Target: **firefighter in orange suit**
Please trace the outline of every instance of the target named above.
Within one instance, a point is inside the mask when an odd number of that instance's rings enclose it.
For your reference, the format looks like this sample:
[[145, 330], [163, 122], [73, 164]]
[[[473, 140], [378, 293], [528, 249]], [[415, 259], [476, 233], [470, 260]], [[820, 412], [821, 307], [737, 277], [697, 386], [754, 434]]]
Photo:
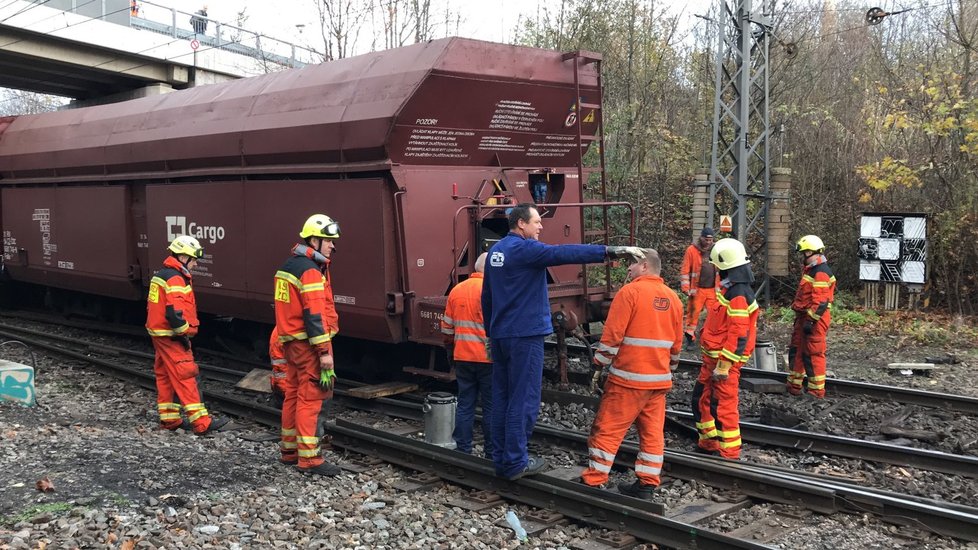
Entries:
[[272, 372], [270, 376], [270, 386], [273, 399], [273, 404], [280, 409], [284, 403], [284, 398], [286, 393], [287, 379], [287, 372], [285, 355], [283, 343], [280, 341], [278, 332], [274, 327], [270, 334], [269, 349], [269, 355]]
[[682, 292], [688, 296], [685, 321], [685, 348], [688, 352], [694, 349], [695, 332], [699, 321], [700, 313], [705, 308], [708, 312], [715, 298], [715, 290], [718, 282], [716, 270], [709, 260], [710, 251], [714, 243], [714, 229], [705, 226], [701, 231], [699, 239], [686, 249], [680, 269], [680, 283]]
[[158, 409], [161, 425], [165, 429], [174, 430], [182, 426], [181, 410], [185, 411], [187, 418], [194, 433], [199, 435], [220, 429], [229, 420], [212, 417], [202, 402], [196, 381], [199, 371], [192, 354], [190, 340], [198, 331], [199, 324], [192, 284], [191, 270], [203, 256], [203, 249], [196, 238], [181, 235], [175, 238], [168, 247], [170, 254], [163, 262], [163, 268], [151, 278], [147, 301], [147, 317], [146, 328], [151, 337], [155, 352], [154, 370], [158, 394]]
[[491, 459], [492, 451], [489, 422], [492, 412], [491, 384], [492, 378], [492, 365], [488, 351], [489, 346], [484, 327], [481, 302], [484, 271], [487, 253], [483, 253], [476, 260], [473, 273], [464, 281], [455, 286], [448, 295], [445, 313], [441, 322], [441, 329], [446, 347], [453, 362], [458, 391], [458, 399], [453, 436], [458, 451], [471, 455], [476, 402], [482, 402], [482, 427], [484, 439], [484, 456]]
[[826, 360], [826, 338], [831, 319], [831, 305], [834, 299], [836, 281], [824, 254], [824, 245], [821, 239], [814, 235], [806, 235], [797, 242], [796, 249], [801, 255], [803, 272], [792, 306], [796, 314], [789, 353], [789, 363], [791, 367], [787, 382], [787, 390], [794, 395], [802, 393], [802, 383], [807, 377], [807, 391], [815, 398], [825, 398]]
[[591, 389], [596, 390], [603, 370], [607, 371], [602, 398], [588, 438], [589, 464], [582, 474], [581, 481], [589, 486], [602, 486], [607, 483], [616, 453], [629, 427], [635, 422], [639, 433], [640, 449], [635, 462], [636, 481], [631, 484], [620, 484], [617, 490], [629, 496], [648, 499], [659, 484], [664, 452], [664, 428], [666, 396], [672, 386], [672, 372], [678, 364], [683, 334], [683, 305], [677, 294], [666, 285], [661, 277], [661, 261], [656, 250], [647, 249], [643, 260], [634, 261], [628, 268], [630, 282], [623, 286], [612, 302], [599, 346], [594, 357], [594, 376]]
[[752, 288], [753, 277], [748, 256], [742, 242], [728, 238], [718, 241], [712, 248], [710, 261], [719, 271], [721, 281], [716, 293], [716, 302], [708, 311], [701, 337], [702, 365], [692, 396], [692, 410], [699, 435], [698, 448], [708, 452], [718, 452], [724, 458], [739, 459], [741, 446], [738, 405], [738, 392], [741, 367], [749, 358], [755, 348], [757, 318], [759, 311]]
[[324, 461], [317, 435], [318, 419], [324, 400], [332, 397], [335, 376], [331, 341], [339, 329], [328, 268], [335, 241], [340, 235], [339, 225], [326, 215], [317, 214], [308, 218], [298, 235], [305, 241], [292, 247], [292, 255], [275, 274], [274, 300], [277, 332], [284, 347], [284, 355], [287, 362], [287, 378], [282, 414], [281, 443], [281, 463], [296, 464], [301, 472], [331, 476], [338, 475], [342, 471], [336, 466]]

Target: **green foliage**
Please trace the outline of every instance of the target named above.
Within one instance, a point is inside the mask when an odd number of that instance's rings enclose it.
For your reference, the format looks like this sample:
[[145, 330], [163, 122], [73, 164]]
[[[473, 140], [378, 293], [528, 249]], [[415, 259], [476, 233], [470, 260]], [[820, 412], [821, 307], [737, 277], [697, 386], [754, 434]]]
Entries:
[[19, 522], [27, 521], [41, 514], [48, 513], [55, 513], [67, 511], [73, 507], [70, 503], [64, 502], [58, 502], [43, 504], [31, 507], [20, 512], [9, 516], [5, 516], [0, 520], [0, 524], [8, 526], [12, 526]]
[[879, 314], [873, 310], [863, 310], [859, 311], [833, 307], [832, 316], [832, 323], [847, 326], [859, 326], [874, 325], [878, 323], [880, 319]]

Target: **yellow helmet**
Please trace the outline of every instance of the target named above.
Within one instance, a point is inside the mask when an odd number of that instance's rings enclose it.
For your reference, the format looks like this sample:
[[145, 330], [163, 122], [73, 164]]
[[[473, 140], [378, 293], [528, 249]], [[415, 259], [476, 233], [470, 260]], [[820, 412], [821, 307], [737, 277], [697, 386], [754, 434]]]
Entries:
[[710, 262], [721, 270], [728, 270], [749, 263], [750, 261], [743, 244], [738, 240], [731, 238], [725, 238], [716, 242], [710, 252]]
[[304, 224], [300, 233], [300, 237], [304, 239], [311, 237], [317, 237], [329, 239], [338, 239], [340, 236], [340, 228], [338, 224], [328, 216], [323, 214], [316, 214], [309, 217]]
[[819, 253], [824, 252], [824, 243], [818, 236], [812, 235], [805, 235], [796, 243], [796, 251], [798, 252], [811, 251]]
[[189, 256], [193, 258], [202, 258], [204, 254], [202, 247], [197, 239], [193, 237], [185, 235], [180, 235], [173, 240], [168, 247], [168, 249], [175, 254], [181, 254]]

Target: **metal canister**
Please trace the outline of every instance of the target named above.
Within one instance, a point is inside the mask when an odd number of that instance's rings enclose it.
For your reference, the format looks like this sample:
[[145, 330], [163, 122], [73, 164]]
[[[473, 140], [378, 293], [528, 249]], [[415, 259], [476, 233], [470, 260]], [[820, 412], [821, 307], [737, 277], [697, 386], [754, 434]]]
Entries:
[[423, 408], [425, 431], [425, 442], [440, 446], [449, 449], [455, 449], [456, 444], [452, 437], [454, 429], [457, 400], [456, 396], [450, 393], [443, 392], [429, 393], [425, 398]]
[[777, 371], [777, 358], [775, 345], [772, 341], [760, 340], [756, 340], [755, 349], [752, 358], [757, 369], [767, 371]]

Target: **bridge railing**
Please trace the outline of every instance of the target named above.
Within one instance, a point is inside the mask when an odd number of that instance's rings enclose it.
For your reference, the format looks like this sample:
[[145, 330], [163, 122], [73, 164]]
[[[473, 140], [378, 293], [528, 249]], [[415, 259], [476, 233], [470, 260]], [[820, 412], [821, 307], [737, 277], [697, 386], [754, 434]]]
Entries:
[[[146, 1], [139, 1], [137, 13], [130, 15], [130, 27], [141, 29], [173, 37], [175, 39], [198, 40], [201, 48], [215, 48], [250, 57], [279, 67], [292, 68], [324, 62], [324, 55], [312, 49], [203, 16]], [[195, 19], [199, 22], [196, 30], [191, 22]]]

